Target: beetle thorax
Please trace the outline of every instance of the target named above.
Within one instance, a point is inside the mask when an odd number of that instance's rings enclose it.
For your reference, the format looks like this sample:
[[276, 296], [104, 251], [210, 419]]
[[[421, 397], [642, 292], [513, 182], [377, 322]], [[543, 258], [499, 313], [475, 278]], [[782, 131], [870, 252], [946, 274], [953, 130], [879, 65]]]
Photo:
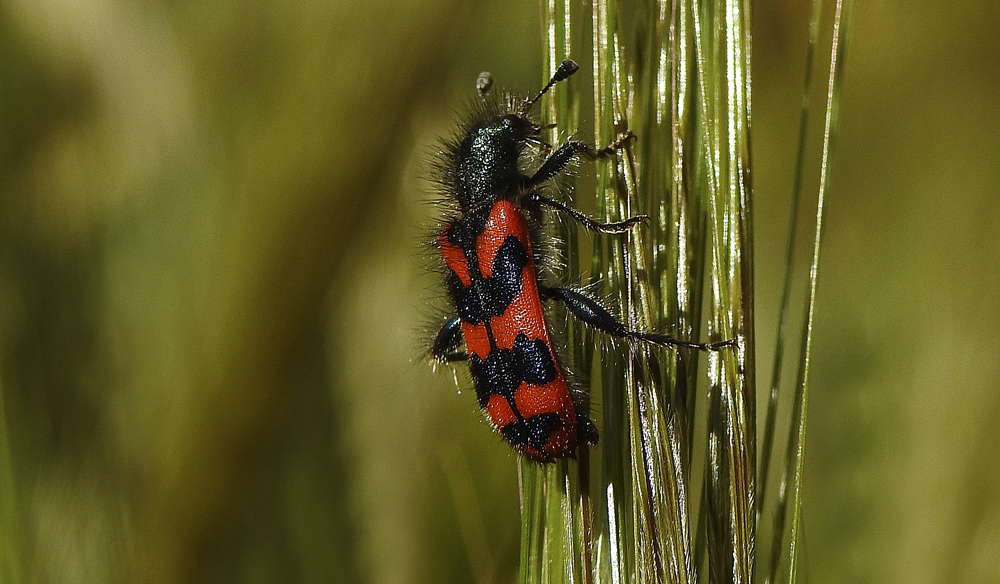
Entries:
[[521, 149], [532, 128], [532, 122], [512, 114], [492, 119], [473, 127], [461, 144], [457, 161], [459, 201], [465, 212], [491, 204], [514, 193], [524, 178], [517, 165]]

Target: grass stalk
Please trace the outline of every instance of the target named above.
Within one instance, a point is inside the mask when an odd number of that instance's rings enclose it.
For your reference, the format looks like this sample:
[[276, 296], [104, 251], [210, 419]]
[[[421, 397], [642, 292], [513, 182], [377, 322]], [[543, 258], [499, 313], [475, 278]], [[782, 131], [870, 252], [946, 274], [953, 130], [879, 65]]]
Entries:
[[[571, 226], [564, 226], [568, 276], [595, 284], [632, 329], [661, 331], [683, 339], [740, 339], [739, 347], [706, 354], [686, 349], [656, 348], [600, 338], [569, 322], [569, 367], [591, 374], [591, 394], [598, 403], [602, 442], [575, 461], [542, 468], [522, 463], [522, 582], [695, 582], [700, 563], [711, 565], [711, 579], [752, 582], [754, 561], [755, 405], [753, 381], [752, 270], [749, 151], [749, 14], [746, 2], [737, 0], [706, 6], [689, 1], [644, 3], [619, 14], [617, 3], [595, 0], [591, 8], [553, 1], [542, 3], [549, 75], [563, 58], [573, 58], [593, 74], [593, 142], [604, 147], [627, 127], [639, 137], [612, 163], [597, 164], [595, 215], [609, 222], [637, 214], [649, 214], [650, 224], [619, 237], [595, 236], [588, 267], [580, 259], [581, 242]], [[591, 98], [579, 80], [555, 89], [545, 114], [560, 138], [579, 127], [583, 107]], [[706, 559], [698, 562], [692, 526], [699, 513], [706, 518]], [[589, 193], [577, 188], [573, 203], [587, 210]], [[702, 383], [701, 360], [707, 361], [709, 384]], [[705, 493], [705, 504], [694, 504], [691, 493]]]
[[[819, 270], [819, 260], [826, 213], [829, 202], [830, 178], [829, 170], [835, 149], [838, 113], [843, 79], [847, 32], [849, 28], [853, 4], [853, 0], [836, 0], [832, 34], [832, 43], [826, 95], [826, 104], [815, 229], [805, 311], [806, 315], [801, 332], [801, 349], [792, 417], [793, 422], [787, 453], [787, 471], [785, 482], [791, 483], [792, 495], [792, 520], [790, 526], [788, 557], [788, 582], [795, 583], [798, 569], [801, 528], [801, 517], [807, 411], [812, 342], [812, 335]], [[784, 531], [784, 525], [775, 528], [776, 537], [780, 538]], [[782, 484], [781, 495], [788, 491]], [[776, 561], [771, 570], [778, 570]]]

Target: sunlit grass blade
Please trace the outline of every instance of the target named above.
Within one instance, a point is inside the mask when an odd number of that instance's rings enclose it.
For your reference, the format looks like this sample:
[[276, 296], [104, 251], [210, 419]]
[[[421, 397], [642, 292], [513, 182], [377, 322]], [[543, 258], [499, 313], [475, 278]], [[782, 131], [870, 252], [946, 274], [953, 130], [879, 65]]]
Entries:
[[[678, 226], [674, 213], [686, 213], [684, 200], [677, 206], [669, 204], [684, 183], [671, 183], [672, 126], [667, 93], [660, 82], [670, 68], [671, 29], [657, 24], [673, 15], [662, 5], [651, 3], [627, 14], [619, 14], [615, 2], [595, 3], [595, 138], [601, 144], [613, 141], [620, 130], [626, 126], [641, 137], [622, 154], [617, 167], [598, 170], [598, 214], [614, 221], [637, 214], [649, 214], [654, 218], [648, 228], [636, 229], [625, 237], [596, 241], [594, 273], [602, 276], [630, 329], [647, 330], [680, 320], [676, 289], [699, 287], [688, 278], [688, 262], [679, 255], [686, 248], [678, 241], [688, 230]], [[694, 578], [687, 508], [687, 489], [684, 457], [690, 444], [689, 425], [678, 409], [681, 363], [697, 370], [695, 358], [687, 353], [619, 343], [613, 359], [603, 360], [603, 403], [624, 400], [616, 410], [622, 430], [627, 432], [615, 449], [610, 442], [604, 446], [606, 484], [617, 485], [613, 492], [632, 495], [607, 501], [609, 512], [622, 521], [618, 541], [612, 542], [623, 561], [617, 566], [623, 579], [641, 581], [689, 581]], [[678, 337], [693, 337], [689, 318], [667, 330]], [[664, 32], [639, 38], [628, 33], [635, 30]], [[658, 284], [665, 273], [669, 282], [665, 290]], [[639, 54], [655, 55], [657, 59], [637, 60]], [[606, 409], [605, 421], [613, 415]]]
[[754, 371], [752, 260], [752, 219], [749, 156], [749, 12], [742, 2], [729, 2], [695, 12], [695, 47], [699, 84], [701, 147], [705, 163], [701, 183], [709, 199], [710, 240], [714, 330], [742, 332], [741, 351], [737, 356], [725, 351], [717, 362], [710, 362], [710, 381], [705, 503], [708, 563], [710, 581], [752, 582], [754, 577], [754, 536], [756, 521], [753, 513], [756, 460], [756, 442]]
[[798, 224], [802, 192], [802, 179], [805, 163], [806, 142], [808, 137], [808, 120], [811, 107], [810, 90], [812, 83], [813, 61], [820, 30], [819, 19], [821, 14], [822, 0], [813, 0], [812, 4], [799, 125], [798, 144], [793, 179], [793, 185], [785, 264], [786, 268], [783, 282], [772, 371], [764, 429], [759, 480], [761, 495], [758, 499], [758, 514], [767, 495], [767, 485], [775, 430], [777, 409], [783, 366], [786, 327], [790, 316], [790, 298], [792, 278], [792, 269], [796, 248], [795, 228]]
[[[787, 327], [791, 314], [791, 293], [794, 259], [801, 243], [796, 234], [803, 193], [802, 185], [808, 129], [813, 66], [813, 60], [819, 38], [822, 0], [812, 0], [810, 22], [799, 124], [798, 145], [794, 171], [785, 265], [773, 362], [764, 426], [759, 475], [760, 494], [757, 501], [757, 512], [759, 520], [765, 501], [771, 497], [767, 487], [770, 473], [784, 359]], [[773, 581], [781, 552], [782, 530], [777, 528], [772, 534], [769, 563], [764, 568], [768, 581]], [[774, 497], [780, 504], [775, 510], [774, 525], [783, 525], [787, 502], [783, 490]], [[797, 417], [793, 416], [792, 434]], [[783, 481], [779, 487], [784, 488]]]
[[829, 202], [830, 166], [836, 143], [840, 97], [843, 83], [844, 63], [853, 4], [853, 0], [837, 0], [833, 31], [833, 41], [828, 85], [819, 196], [817, 207], [816, 230], [810, 274], [806, 322], [803, 327], [802, 354], [797, 382], [796, 403], [795, 409], [800, 411], [799, 426], [796, 437], [793, 507], [794, 511], [791, 524], [789, 582], [795, 583], [799, 558], [798, 549], [800, 536], [805, 436], [809, 373], [816, 294], [818, 279], [820, 251], [827, 207]]
[[[806, 294], [805, 315], [801, 331], [800, 348], [791, 426], [786, 455], [786, 470], [779, 492], [779, 498], [776, 510], [772, 549], [772, 563], [769, 581], [777, 581], [780, 566], [779, 555], [784, 551], [781, 544], [785, 531], [785, 519], [789, 505], [787, 499], [789, 488], [792, 492], [790, 505], [792, 516], [789, 527], [787, 582], [796, 582], [801, 532], [802, 487], [803, 483], [812, 336], [819, 269], [819, 260], [827, 207], [829, 202], [830, 175], [829, 171], [835, 150], [839, 104], [845, 66], [844, 59], [853, 4], [852, 0], [836, 0], [827, 88], [825, 116], [817, 207], [811, 264]], [[819, 1], [814, 6], [813, 29], [818, 19], [820, 5]]]

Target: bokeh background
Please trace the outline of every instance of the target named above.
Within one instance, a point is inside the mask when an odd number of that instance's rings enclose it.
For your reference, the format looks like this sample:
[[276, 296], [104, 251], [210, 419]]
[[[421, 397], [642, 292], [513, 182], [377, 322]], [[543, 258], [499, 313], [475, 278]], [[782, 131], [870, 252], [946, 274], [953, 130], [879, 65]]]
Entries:
[[[471, 392], [460, 393], [449, 371], [432, 372], [420, 353], [439, 318], [440, 299], [421, 244], [434, 215], [423, 165], [481, 70], [491, 70], [501, 84], [529, 92], [543, 79], [539, 8], [535, 0], [471, 3], [446, 0], [414, 2], [7, 0], [0, 4], [0, 366], [5, 442], [0, 439], [0, 580], [12, 582], [511, 582], [516, 572], [519, 533], [515, 459], [480, 419]], [[954, 3], [859, 0], [851, 33], [817, 309], [805, 489], [805, 571], [810, 582], [1000, 582], [1000, 187], [1000, 4], [987, 0]], [[808, 22], [807, 3], [789, 0], [754, 2], [753, 135], [761, 388], [768, 379], [783, 261]], [[813, 177], [818, 164], [816, 125], [809, 152]]]

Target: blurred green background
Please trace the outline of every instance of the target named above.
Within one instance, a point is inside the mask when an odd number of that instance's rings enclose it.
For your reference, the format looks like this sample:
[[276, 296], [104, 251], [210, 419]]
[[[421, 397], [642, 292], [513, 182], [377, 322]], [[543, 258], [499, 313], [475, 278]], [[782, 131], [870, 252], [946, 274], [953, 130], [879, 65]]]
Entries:
[[[0, 443], [0, 582], [511, 582], [517, 570], [518, 512], [515, 458], [482, 421], [469, 390], [460, 395], [448, 370], [432, 372], [421, 355], [442, 306], [423, 243], [435, 217], [423, 164], [484, 69], [503, 85], [529, 92], [542, 82], [539, 7], [535, 1], [504, 2], [161, 2], [8, 0], [0, 5], [0, 373], [7, 444]], [[1000, 4], [985, 0], [953, 3], [858, 1], [850, 44], [819, 293], [806, 467], [804, 576], [813, 582], [1000, 582], [1000, 297], [1000, 37]], [[781, 277], [808, 18], [805, 2], [760, 0], [754, 8], [753, 110], [761, 389], [768, 379]], [[815, 125], [809, 155], [815, 185], [819, 125]]]

